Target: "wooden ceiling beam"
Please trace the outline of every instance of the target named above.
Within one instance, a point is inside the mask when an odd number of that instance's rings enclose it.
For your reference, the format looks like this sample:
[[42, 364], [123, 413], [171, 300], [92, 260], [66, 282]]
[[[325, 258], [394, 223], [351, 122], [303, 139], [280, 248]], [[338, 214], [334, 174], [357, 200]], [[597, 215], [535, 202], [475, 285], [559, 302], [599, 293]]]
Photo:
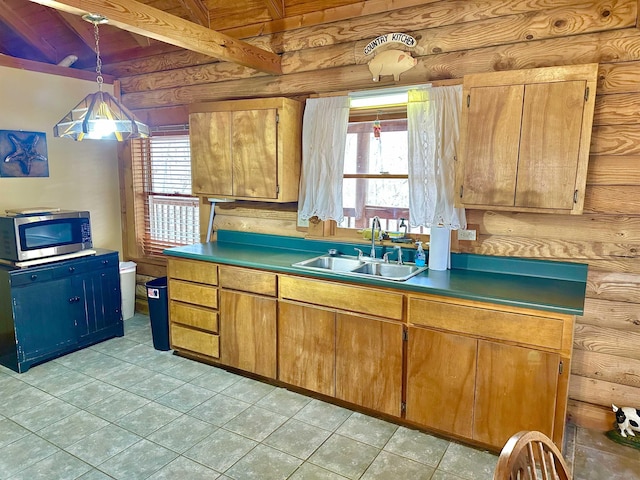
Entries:
[[275, 20], [284, 18], [285, 14], [285, 9], [284, 0], [264, 0], [270, 15]]
[[208, 9], [204, 3], [200, 0], [178, 0], [179, 2], [187, 11], [192, 22], [193, 22], [208, 28], [210, 27], [210, 13]]
[[95, 51], [95, 38], [92, 25], [81, 19], [81, 17], [61, 11], [54, 12], [60, 17], [61, 21], [78, 36], [86, 46]]
[[[318, 10], [304, 14], [274, 19], [272, 21], [255, 23], [243, 26], [223, 29], [224, 33], [237, 38], [247, 38], [304, 28], [366, 16], [414, 6], [436, 3], [441, 0], [368, 0], [341, 6]], [[374, 37], [378, 33], [372, 32], [371, 36]], [[267, 2], [272, 0], [263, 0]]]
[[99, 14], [109, 19], [110, 25], [173, 45], [210, 56], [223, 61], [228, 61], [271, 74], [282, 74], [281, 60], [278, 55], [202, 26], [133, 0], [41, 0], [29, 0], [35, 3], [77, 15], [89, 13]]
[[34, 31], [30, 26], [2, 1], [0, 4], [0, 19], [9, 26], [27, 43], [32, 47], [39, 51], [44, 58], [51, 63], [56, 64], [60, 59], [57, 51], [45, 40]]

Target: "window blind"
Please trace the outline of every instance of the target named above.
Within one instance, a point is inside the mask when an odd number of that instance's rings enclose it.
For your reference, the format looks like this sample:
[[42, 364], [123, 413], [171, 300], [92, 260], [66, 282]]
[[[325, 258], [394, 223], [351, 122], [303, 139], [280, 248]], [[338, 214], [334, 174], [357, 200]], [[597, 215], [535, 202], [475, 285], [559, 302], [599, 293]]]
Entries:
[[136, 240], [144, 256], [160, 255], [165, 248], [199, 242], [199, 198], [191, 196], [191, 170], [189, 136], [183, 135], [165, 135], [131, 141], [132, 157], [132, 170], [135, 210]]

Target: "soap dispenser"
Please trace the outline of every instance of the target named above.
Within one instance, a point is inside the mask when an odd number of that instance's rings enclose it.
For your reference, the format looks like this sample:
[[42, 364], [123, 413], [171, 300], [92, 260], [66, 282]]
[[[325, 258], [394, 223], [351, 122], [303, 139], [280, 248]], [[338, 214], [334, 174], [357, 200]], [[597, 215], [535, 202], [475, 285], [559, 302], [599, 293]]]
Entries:
[[425, 253], [422, 246], [422, 242], [420, 241], [416, 241], [417, 249], [415, 255], [415, 265], [419, 267], [424, 267], [425, 265], [426, 258]]

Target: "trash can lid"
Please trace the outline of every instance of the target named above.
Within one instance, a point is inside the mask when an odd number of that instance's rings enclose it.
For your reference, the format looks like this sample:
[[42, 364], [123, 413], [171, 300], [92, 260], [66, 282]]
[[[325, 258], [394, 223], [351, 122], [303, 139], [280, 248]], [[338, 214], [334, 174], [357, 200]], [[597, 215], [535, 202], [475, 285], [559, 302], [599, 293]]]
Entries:
[[125, 262], [119, 262], [119, 269], [120, 273], [130, 272], [131, 271], [135, 271], [137, 265], [135, 262], [127, 261]]

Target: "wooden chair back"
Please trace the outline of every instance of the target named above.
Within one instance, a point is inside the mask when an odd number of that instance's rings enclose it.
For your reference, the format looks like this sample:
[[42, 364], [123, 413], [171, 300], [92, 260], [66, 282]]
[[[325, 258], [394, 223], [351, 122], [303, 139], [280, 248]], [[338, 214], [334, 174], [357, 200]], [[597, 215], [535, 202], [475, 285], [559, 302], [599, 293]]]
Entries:
[[571, 480], [570, 471], [560, 451], [552, 441], [543, 433], [536, 431], [522, 431], [512, 436], [504, 446], [499, 457], [494, 474], [494, 480]]

